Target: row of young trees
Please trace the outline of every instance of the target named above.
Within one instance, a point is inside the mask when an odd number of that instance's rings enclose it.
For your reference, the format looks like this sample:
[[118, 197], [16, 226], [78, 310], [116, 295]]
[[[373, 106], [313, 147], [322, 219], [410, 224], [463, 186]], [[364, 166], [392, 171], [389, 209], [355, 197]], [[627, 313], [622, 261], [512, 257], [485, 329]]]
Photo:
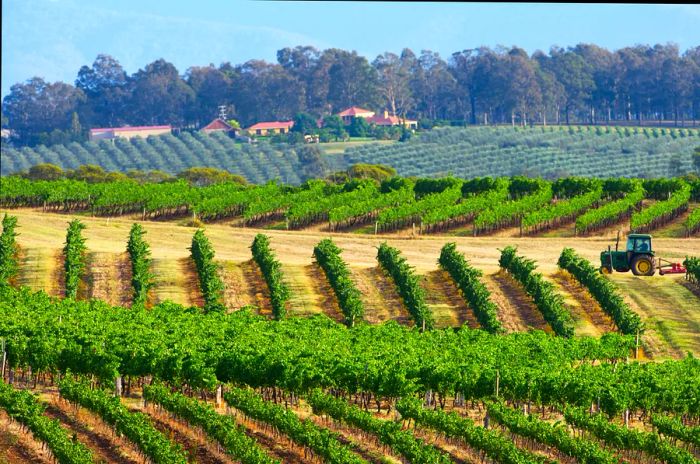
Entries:
[[563, 297], [558, 293], [554, 284], [544, 279], [542, 274], [534, 272], [537, 266], [534, 261], [517, 255], [517, 247], [509, 246], [502, 250], [499, 260], [499, 266], [506, 271], [521, 284], [526, 292], [533, 300], [537, 308], [557, 335], [565, 337], [572, 337], [574, 333], [573, 320], [571, 314], [565, 306]]
[[385, 52], [371, 61], [355, 52], [338, 49], [319, 50], [307, 45], [277, 51], [277, 64], [254, 59], [241, 64], [224, 63], [219, 66], [191, 66], [182, 75], [172, 63], [160, 58], [129, 76], [116, 58], [100, 53], [92, 64], [80, 67], [74, 85], [61, 82], [50, 83], [38, 76], [12, 86], [2, 105], [3, 115], [22, 143], [80, 138], [85, 127], [108, 127], [121, 125], [170, 124], [179, 127], [199, 127], [216, 117], [219, 105], [227, 105], [229, 114], [246, 126], [258, 121], [290, 119], [303, 111], [319, 117], [356, 105], [414, 118], [459, 120], [471, 123], [590, 122], [617, 120], [670, 120], [697, 119], [700, 112], [700, 47], [691, 48], [681, 54], [677, 45], [638, 45], [611, 51], [593, 44], [580, 44], [567, 48], [553, 47], [546, 53], [538, 50], [530, 56], [520, 47], [475, 48], [458, 51], [446, 58], [426, 49], [419, 54], [405, 48], [399, 54]]
[[257, 234], [250, 248], [254, 259], [260, 269], [269, 289], [273, 315], [275, 319], [284, 319], [286, 316], [286, 307], [287, 301], [292, 294], [287, 284], [284, 280], [280, 262], [277, 259], [274, 252], [270, 246], [270, 240], [268, 236], [263, 234]]
[[309, 419], [302, 420], [292, 411], [278, 404], [263, 400], [261, 396], [251, 390], [242, 388], [232, 388], [224, 396], [226, 402], [231, 406], [239, 410], [249, 417], [266, 423], [285, 434], [294, 442], [308, 448], [315, 454], [320, 457], [326, 462], [333, 464], [367, 464], [368, 461], [363, 459], [353, 452], [349, 446], [340, 442], [337, 435], [325, 428], [316, 425]]
[[356, 320], [361, 321], [364, 313], [364, 305], [360, 297], [360, 292], [352, 279], [350, 269], [340, 255], [342, 251], [330, 238], [321, 240], [314, 248], [314, 256], [319, 266], [323, 269], [327, 279], [332, 287], [338, 301], [338, 304], [345, 317], [345, 324], [351, 327], [355, 325]]
[[143, 455], [153, 462], [160, 464], [186, 464], [188, 460], [185, 452], [180, 445], [170, 440], [152, 424], [145, 414], [131, 411], [121, 403], [120, 399], [103, 390], [91, 389], [87, 383], [73, 380], [67, 375], [59, 382], [59, 390], [62, 397], [75, 404], [82, 406], [98, 415], [118, 433], [123, 435], [136, 444]]
[[447, 464], [452, 462], [444, 452], [430, 445], [419, 439], [409, 430], [403, 430], [401, 423], [395, 421], [378, 419], [369, 412], [344, 400], [325, 393], [319, 389], [316, 389], [306, 398], [315, 415], [326, 415], [337, 421], [360, 429], [372, 435], [376, 436], [381, 443], [402, 456], [409, 462], [417, 464]]
[[92, 452], [82, 443], [72, 440], [66, 429], [62, 428], [58, 420], [50, 418], [44, 414], [46, 407], [39, 401], [38, 397], [27, 391], [14, 389], [11, 385], [6, 384], [0, 377], [0, 410], [4, 410], [10, 417], [29, 429], [34, 437], [46, 445], [51, 452], [56, 462], [60, 464], [90, 464], [94, 463]]
[[640, 316], [630, 308], [614, 283], [605, 277], [587, 260], [579, 255], [571, 248], [565, 248], [562, 252], [558, 261], [558, 266], [569, 273], [583, 286], [588, 290], [598, 303], [603, 311], [611, 317], [620, 332], [626, 334], [634, 334], [645, 329]]
[[268, 455], [260, 446], [256, 440], [247, 436], [243, 427], [237, 423], [233, 417], [221, 414], [207, 404], [186, 396], [178, 392], [172, 392], [165, 386], [158, 383], [144, 386], [143, 393], [144, 401], [153, 403], [179, 418], [188, 422], [191, 426], [201, 428], [208, 435], [214, 439], [225, 449], [226, 453], [243, 464], [278, 464], [279, 462]]

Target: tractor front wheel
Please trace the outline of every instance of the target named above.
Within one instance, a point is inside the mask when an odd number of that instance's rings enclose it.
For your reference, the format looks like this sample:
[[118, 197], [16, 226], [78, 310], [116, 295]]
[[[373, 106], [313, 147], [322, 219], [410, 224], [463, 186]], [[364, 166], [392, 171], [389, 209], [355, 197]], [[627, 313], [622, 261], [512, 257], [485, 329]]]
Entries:
[[612, 268], [611, 268], [608, 266], [601, 266], [600, 268], [600, 272], [603, 274], [612, 274]]
[[650, 256], [644, 255], [639, 255], [634, 257], [631, 264], [631, 268], [634, 275], [639, 276], [650, 276], [654, 275], [655, 271], [654, 260]]

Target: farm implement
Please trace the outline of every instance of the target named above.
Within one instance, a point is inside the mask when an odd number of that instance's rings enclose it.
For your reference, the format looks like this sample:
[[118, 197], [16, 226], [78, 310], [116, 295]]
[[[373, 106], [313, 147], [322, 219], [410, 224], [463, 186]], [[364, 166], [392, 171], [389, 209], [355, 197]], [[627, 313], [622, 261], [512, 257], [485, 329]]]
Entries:
[[627, 239], [627, 244], [625, 250], [619, 250], [620, 235], [618, 231], [615, 249], [613, 252], [610, 246], [600, 254], [601, 263], [600, 272], [606, 274], [610, 274], [614, 271], [621, 272], [627, 272], [631, 270], [634, 275], [641, 276], [653, 276], [658, 268], [659, 275], [674, 274], [685, 274], [688, 270], [680, 263], [670, 261], [656, 256], [652, 248], [652, 239], [651, 235], [645, 234], [630, 234]]

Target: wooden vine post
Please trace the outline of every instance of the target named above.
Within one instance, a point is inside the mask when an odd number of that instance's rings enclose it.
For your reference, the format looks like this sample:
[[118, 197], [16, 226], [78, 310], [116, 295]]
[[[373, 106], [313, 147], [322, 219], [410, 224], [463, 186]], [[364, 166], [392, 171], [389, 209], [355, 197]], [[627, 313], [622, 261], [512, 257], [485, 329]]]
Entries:
[[223, 395], [223, 384], [218, 384], [216, 390], [215, 403], [217, 408], [221, 408], [223, 403], [222, 399]]
[[115, 379], [115, 396], [117, 397], [121, 397], [122, 395], [122, 378], [118, 373]]
[[498, 399], [499, 395], [500, 379], [500, 372], [501, 371], [497, 370], [496, 380], [495, 395]]
[[6, 354], [5, 343], [5, 338], [1, 338], [3, 339], [0, 339], [0, 343], [2, 352], [2, 358], [0, 372], [0, 380], [4, 380], [4, 375], [7, 356]]

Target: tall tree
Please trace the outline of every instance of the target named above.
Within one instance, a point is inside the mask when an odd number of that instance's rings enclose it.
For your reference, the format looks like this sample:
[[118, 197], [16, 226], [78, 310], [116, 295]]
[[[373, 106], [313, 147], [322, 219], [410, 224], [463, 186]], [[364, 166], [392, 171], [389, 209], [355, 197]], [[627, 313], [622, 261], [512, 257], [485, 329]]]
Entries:
[[93, 63], [92, 67], [82, 66], [79, 70], [75, 85], [84, 92], [87, 97], [85, 103], [79, 108], [79, 115], [82, 122], [91, 127], [114, 127], [122, 124], [130, 119], [127, 113], [129, 97], [128, 78], [126, 73], [118, 61], [109, 55], [99, 54]]
[[[288, 73], [304, 86], [305, 92], [304, 110], [320, 115], [324, 110], [327, 93], [327, 72], [318, 72], [322, 66], [321, 59], [321, 52], [312, 46], [298, 46], [294, 48], [286, 48], [282, 49], [277, 52], [277, 61], [285, 70]], [[325, 80], [323, 74], [326, 74]]]
[[455, 78], [449, 71], [447, 63], [440, 57], [439, 53], [427, 50], [423, 50], [418, 60], [419, 66], [412, 74], [411, 84], [416, 100], [417, 109], [420, 114], [430, 119], [447, 118], [451, 115], [451, 111], [453, 107], [453, 97], [457, 91]]
[[592, 96], [595, 86], [592, 76], [592, 69], [584, 60], [581, 56], [570, 50], [565, 50], [554, 47], [550, 52], [551, 57], [548, 61], [551, 70], [562, 85], [565, 91], [565, 99], [564, 108], [566, 124], [570, 124], [572, 115], [572, 112], [583, 109], [585, 112], [590, 106]]
[[453, 54], [450, 63], [450, 69], [459, 85], [459, 90], [455, 96], [455, 102], [460, 108], [464, 118], [468, 115], [471, 124], [477, 124], [477, 112], [480, 108], [485, 113], [489, 113], [495, 101], [494, 96], [496, 90], [489, 83], [494, 74], [498, 62], [498, 58], [494, 51], [487, 47], [466, 50]]
[[8, 124], [17, 135], [18, 141], [22, 144], [36, 143], [41, 137], [55, 130], [64, 131], [70, 130], [74, 112], [85, 99], [85, 95], [81, 90], [62, 82], [49, 83], [38, 77], [35, 77], [21, 84], [16, 84], [11, 87], [10, 92], [3, 100], [3, 114], [8, 120]]
[[355, 51], [351, 52], [335, 49], [325, 51], [332, 56], [332, 64], [328, 71], [329, 78], [328, 101], [333, 112], [336, 112], [353, 105], [374, 107], [378, 103], [376, 71], [370, 65], [366, 58], [358, 55]]
[[195, 94], [195, 100], [188, 115], [188, 119], [198, 126], [206, 124], [219, 115], [219, 106], [227, 106], [227, 113], [233, 113], [232, 102], [232, 79], [226, 74], [212, 65], [205, 67], [192, 67], [187, 70], [185, 74], [185, 80]]
[[409, 84], [409, 66], [407, 62], [410, 58], [402, 59], [392, 53], [386, 52], [375, 59], [372, 65], [377, 70], [378, 80], [378, 88], [391, 114], [395, 116], [398, 114], [405, 116], [406, 112], [412, 107], [413, 98]]
[[281, 120], [289, 120], [304, 108], [304, 86], [296, 79], [288, 73], [278, 64], [272, 64], [258, 60], [250, 60], [237, 68], [238, 77], [233, 86], [234, 101], [241, 123], [246, 126], [258, 121]]
[[175, 126], [182, 126], [186, 124], [187, 108], [191, 106], [195, 99], [195, 93], [179, 75], [174, 65], [162, 59], [159, 59], [140, 70], [134, 75], [131, 81], [131, 105], [133, 117], [132, 123], [147, 124], [171, 124]]

